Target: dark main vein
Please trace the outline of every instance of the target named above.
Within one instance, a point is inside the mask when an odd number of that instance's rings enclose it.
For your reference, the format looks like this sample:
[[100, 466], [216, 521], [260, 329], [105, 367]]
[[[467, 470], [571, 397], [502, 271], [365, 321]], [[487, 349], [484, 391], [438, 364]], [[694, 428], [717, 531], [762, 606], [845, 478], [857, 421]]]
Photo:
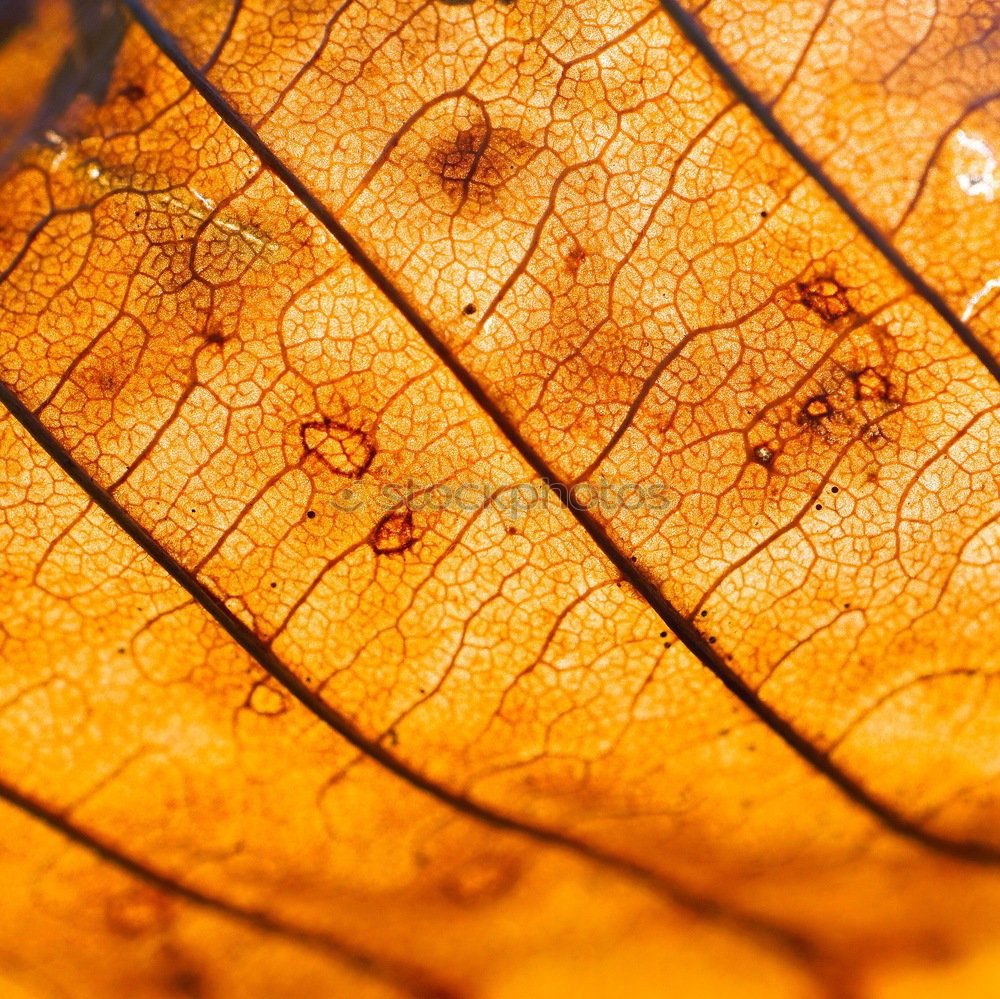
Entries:
[[1000, 363], [944, 299], [911, 265], [880, 228], [866, 216], [780, 123], [769, 106], [750, 88], [714, 45], [695, 16], [682, 6], [679, 0], [660, 0], [662, 7], [681, 32], [723, 80], [729, 89], [794, 160], [825, 192], [914, 291], [932, 307], [996, 380], [1000, 383]]
[[[212, 616], [233, 640], [308, 710], [367, 757], [404, 782], [463, 815], [503, 831], [517, 834], [544, 845], [567, 851], [631, 879], [699, 917], [714, 920], [769, 941], [784, 952], [814, 968], [821, 959], [811, 941], [797, 931], [697, 893], [640, 864], [565, 833], [491, 809], [432, 780], [366, 736], [350, 719], [341, 714], [289, 669], [261, 639], [123, 508], [77, 463], [39, 419], [4, 382], [0, 381], [0, 404], [6, 407], [51, 459], [85, 492], [88, 497]], [[37, 817], [46, 813], [37, 806], [28, 810]], [[86, 837], [77, 831], [76, 840], [84, 843]], [[6, 793], [0, 783], [0, 799]], [[14, 803], [27, 800], [21, 795]], [[105, 851], [110, 859], [114, 852]]]
[[61, 814], [47, 807], [0, 778], [0, 800], [22, 811], [70, 841], [96, 855], [103, 861], [163, 892], [264, 933], [290, 940], [303, 946], [326, 953], [362, 972], [387, 980], [416, 996], [442, 996], [451, 994], [440, 983], [432, 981], [425, 970], [412, 965], [361, 952], [357, 948], [322, 933], [311, 932], [283, 922], [263, 910], [244, 908], [190, 886], [135, 859], [109, 843], [82, 829]]
[[[863, 784], [840, 768], [752, 689], [726, 662], [697, 629], [662, 593], [657, 585], [613, 542], [604, 526], [572, 499], [570, 489], [506, 416], [483, 387], [457, 359], [429, 323], [321, 201], [196, 68], [174, 40], [145, 9], [141, 0], [121, 0], [154, 42], [229, 127], [287, 187], [340, 244], [422, 338], [549, 489], [557, 496], [602, 552], [703, 665], [811, 767], [820, 772], [851, 801], [868, 811], [896, 833], [930, 848], [961, 859], [990, 864], [1000, 863], [1000, 850], [973, 840], [954, 840], [925, 829], [872, 794]], [[976, 352], [986, 364], [988, 353], [966, 332], [978, 348]], [[282, 663], [280, 670], [293, 682], [304, 687]], [[745, 87], [736, 91], [744, 101], [751, 98]], [[427, 779], [414, 774], [426, 789]], [[955, 317], [955, 328], [965, 329]], [[382, 747], [373, 747], [387, 757]]]

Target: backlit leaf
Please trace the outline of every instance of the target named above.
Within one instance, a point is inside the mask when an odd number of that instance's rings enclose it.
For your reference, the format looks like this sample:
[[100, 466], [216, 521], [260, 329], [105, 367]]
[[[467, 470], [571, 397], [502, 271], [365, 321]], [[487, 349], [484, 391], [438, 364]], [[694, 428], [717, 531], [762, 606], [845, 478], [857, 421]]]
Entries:
[[[891, 225], [862, 183], [883, 167], [863, 142], [849, 161], [811, 146], [822, 127], [852, 129], [869, 105], [849, 95], [803, 121], [758, 106], [753, 66], [796, 79], [783, 43], [727, 49], [737, 81], [692, 23], [652, 3], [260, 3], [158, 2], [103, 14], [86, 82], [20, 114], [35, 141], [17, 143], [0, 187], [0, 380], [4, 384], [0, 737], [9, 908], [0, 927], [0, 969], [13, 991], [151, 995], [752, 995], [983, 994], [1000, 976], [996, 647], [999, 392], [981, 347], [991, 327], [987, 297], [967, 328], [960, 313], [995, 236], [986, 200], [959, 222], [982, 249], [974, 265], [951, 246], [956, 226], [914, 222], [913, 241], [948, 241], [949, 271], [933, 269]], [[924, 168], [914, 159], [899, 167], [899, 192]]]

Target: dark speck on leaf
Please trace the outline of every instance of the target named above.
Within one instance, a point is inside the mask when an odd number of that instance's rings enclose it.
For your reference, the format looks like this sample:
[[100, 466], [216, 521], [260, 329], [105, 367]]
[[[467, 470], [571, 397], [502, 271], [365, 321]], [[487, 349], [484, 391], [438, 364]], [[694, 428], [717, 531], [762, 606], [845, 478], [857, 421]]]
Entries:
[[146, 91], [140, 84], [130, 84], [119, 90], [119, 95], [130, 102], [135, 103], [146, 97]]
[[797, 286], [800, 296], [799, 301], [811, 311], [828, 323], [834, 324], [855, 312], [847, 296], [847, 289], [838, 281], [829, 277], [822, 277], [809, 282], [799, 282]]
[[802, 422], [814, 425], [818, 424], [834, 415], [834, 409], [826, 393], [813, 396], [806, 400], [801, 409]]
[[383, 517], [376, 526], [371, 537], [371, 546], [376, 554], [385, 555], [401, 554], [411, 548], [415, 542], [415, 538], [412, 512], [409, 509], [390, 513]]

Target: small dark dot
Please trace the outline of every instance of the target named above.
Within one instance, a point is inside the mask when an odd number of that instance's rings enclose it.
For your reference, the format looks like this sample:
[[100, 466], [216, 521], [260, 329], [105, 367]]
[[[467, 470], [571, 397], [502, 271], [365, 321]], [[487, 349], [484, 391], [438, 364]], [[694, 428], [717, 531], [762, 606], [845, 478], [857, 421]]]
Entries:
[[517, 529], [512, 526], [508, 526], [507, 531], [508, 535], [517, 535], [518, 533]]
[[309, 510], [307, 513], [307, 517], [310, 519], [314, 519], [316, 516], [316, 512], [313, 510]]
[[761, 210], [760, 213], [760, 217], [763, 218], [767, 218], [769, 213], [765, 210]]
[[822, 504], [818, 503], [814, 506], [816, 510], [822, 510], [823, 508]]
[[124, 647], [119, 647], [117, 651], [121, 655], [125, 654], [125, 650], [126, 651]]
[[637, 561], [637, 556], [633, 556], [635, 555], [631, 556], [630, 560], [632, 563], [636, 563]]
[[476, 313], [476, 307], [474, 303], [470, 303], [465, 305], [463, 310], [464, 314], [470, 316]]
[[830, 491], [835, 494], [839, 492], [839, 487], [835, 486], [832, 486]]
[[119, 91], [120, 95], [130, 102], [136, 102], [143, 99], [146, 95], [145, 89], [140, 84], [129, 84]]
[[273, 581], [269, 584], [270, 588], [274, 589], [277, 587], [277, 583]]
[[714, 644], [716, 642], [716, 638], [715, 636], [711, 636], [708, 640], [710, 644]]
[[705, 617], [709, 614], [707, 610], [703, 610], [699, 613], [701, 617]]
[[660, 633], [660, 637], [663, 638], [667, 637], [667, 632], [665, 631], [661, 631]]

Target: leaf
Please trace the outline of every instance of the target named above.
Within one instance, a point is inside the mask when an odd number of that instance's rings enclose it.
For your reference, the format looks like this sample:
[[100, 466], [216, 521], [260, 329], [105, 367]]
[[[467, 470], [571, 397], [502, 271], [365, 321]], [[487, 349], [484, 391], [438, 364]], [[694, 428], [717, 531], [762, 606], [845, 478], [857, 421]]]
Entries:
[[[694, 926], [665, 883], [646, 887], [605, 864], [450, 807], [394, 775], [325, 726], [241, 650], [199, 606], [58, 470], [11, 417], [5, 418], [0, 439], [9, 474], [5, 481], [5, 584], [3, 726], [4, 777], [0, 792], [100, 856], [88, 858], [3, 806], [4, 975], [41, 991], [83, 980], [88, 994], [296, 995], [301, 988], [327, 995], [455, 995], [496, 982], [511, 989], [526, 972], [537, 982], [580, 974], [633, 983], [639, 995], [657, 981], [735, 989], [734, 968], [752, 966], [781, 993], [802, 988], [803, 973], [767, 951], [789, 947], [783, 934], [735, 913]], [[589, 915], [592, 892], [603, 901]]]
[[[646, 994], [868, 994], [986, 988], [998, 973], [995, 784], [996, 385], [968, 345], [862, 233], [656, 5], [519, 3], [323, 10], [160, 3], [128, 31], [100, 92], [84, 92], [7, 173], [0, 196], [4, 491], [2, 787], [12, 811], [11, 879], [20, 893], [4, 932], [4, 975], [27, 988], [232, 994], [292, 994], [314, 967], [324, 990], [457, 995]], [[85, 933], [109, 955], [97, 970], [77, 953]], [[15, 928], [27, 927], [41, 954], [16, 960]], [[64, 852], [84, 891], [48, 859]], [[50, 965], [46, 940], [74, 941]], [[254, 960], [227, 960], [243, 942]]]

